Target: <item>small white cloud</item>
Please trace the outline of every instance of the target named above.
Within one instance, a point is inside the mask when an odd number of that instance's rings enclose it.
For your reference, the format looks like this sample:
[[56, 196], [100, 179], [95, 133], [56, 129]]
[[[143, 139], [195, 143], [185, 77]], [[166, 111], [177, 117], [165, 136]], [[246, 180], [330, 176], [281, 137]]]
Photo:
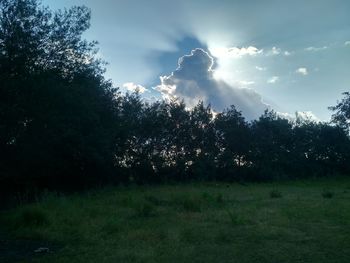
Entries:
[[350, 46], [350, 41], [347, 41], [343, 44], [346, 46]]
[[328, 48], [327, 46], [319, 47], [315, 47], [311, 46], [307, 48], [304, 49], [307, 51], [316, 52], [328, 49]]
[[305, 76], [308, 75], [308, 71], [307, 68], [303, 67], [301, 67], [297, 69], [296, 72], [297, 73]]
[[262, 49], [259, 49], [253, 46], [248, 46], [250, 47], [244, 47], [240, 48], [236, 47], [225, 48], [225, 47], [212, 48], [210, 49], [210, 53], [214, 56], [220, 58], [240, 58], [244, 56], [255, 56], [264, 52], [263, 51]]
[[265, 71], [266, 69], [266, 67], [255, 66], [256, 69], [260, 71]]
[[150, 91], [146, 88], [142, 86], [131, 82], [126, 82], [128, 83], [125, 83], [121, 86], [124, 88], [128, 91], [132, 92], [136, 92], [136, 91], [142, 94], [143, 93], [148, 92]]
[[273, 84], [277, 82], [279, 79], [279, 77], [277, 76], [273, 76], [269, 79], [268, 79], [267, 83]]
[[266, 53], [266, 56], [274, 56], [278, 55], [282, 52], [281, 49], [274, 46], [273, 48]]
[[264, 54], [267, 56], [276, 56], [281, 55], [288, 56], [292, 55], [293, 52], [291, 52], [287, 50], [283, 50], [280, 48], [273, 46], [275, 47], [273, 47]]

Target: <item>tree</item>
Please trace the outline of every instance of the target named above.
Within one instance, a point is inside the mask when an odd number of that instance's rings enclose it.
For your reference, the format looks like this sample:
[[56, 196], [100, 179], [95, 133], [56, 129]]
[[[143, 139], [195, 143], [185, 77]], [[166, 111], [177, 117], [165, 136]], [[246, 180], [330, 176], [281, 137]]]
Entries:
[[252, 148], [249, 155], [249, 158], [255, 170], [257, 179], [270, 179], [287, 176], [289, 169], [292, 165], [292, 147], [293, 143], [292, 130], [292, 126], [289, 121], [280, 117], [273, 111], [266, 110], [262, 116], [251, 124], [252, 140]]
[[88, 42], [82, 39], [82, 33], [89, 28], [90, 12], [86, 7], [74, 7], [68, 10], [53, 12], [41, 6], [38, 0], [2, 0], [0, 4], [0, 150], [0, 180], [17, 181], [37, 187], [60, 186], [67, 187], [91, 184], [101, 180], [111, 173], [114, 167], [115, 139], [119, 113], [119, 100], [117, 91], [103, 76], [103, 62], [96, 58], [96, 42]]
[[189, 167], [189, 172], [192, 178], [209, 179], [214, 179], [216, 171], [216, 160], [217, 152], [215, 130], [212, 111], [210, 105], [205, 106], [201, 100], [190, 112], [190, 127], [188, 139], [187, 144], [189, 150], [187, 156], [187, 160]]
[[223, 177], [231, 177], [231, 179], [238, 179], [239, 174], [243, 166], [248, 167], [247, 156], [249, 152], [250, 148], [250, 144], [251, 140], [249, 127], [241, 113], [232, 105], [231, 108], [227, 109], [223, 112], [218, 114], [215, 119], [215, 126], [217, 134], [217, 140], [219, 151], [220, 149], [218, 160], [219, 158], [218, 164], [221, 170], [221, 174], [226, 175]]
[[337, 105], [329, 107], [329, 109], [335, 112], [332, 116], [332, 122], [338, 125], [342, 128], [349, 134], [350, 134], [350, 92], [343, 92], [344, 98], [342, 98], [342, 100], [337, 102]]

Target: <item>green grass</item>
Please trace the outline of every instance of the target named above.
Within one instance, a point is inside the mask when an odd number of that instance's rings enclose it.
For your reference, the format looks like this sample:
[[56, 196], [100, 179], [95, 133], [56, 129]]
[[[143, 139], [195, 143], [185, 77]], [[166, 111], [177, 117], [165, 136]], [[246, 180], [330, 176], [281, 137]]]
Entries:
[[[288, 182], [240, 185], [215, 183], [165, 186], [119, 187], [68, 196], [47, 195], [42, 201], [0, 213], [1, 228], [13, 238], [30, 242], [45, 241], [59, 246], [50, 253], [25, 259], [19, 262], [85, 262], [237, 262], [241, 263], [288, 262], [350, 262], [350, 178], [294, 181]], [[8, 255], [3, 261], [0, 254], [0, 261], [12, 262]]]

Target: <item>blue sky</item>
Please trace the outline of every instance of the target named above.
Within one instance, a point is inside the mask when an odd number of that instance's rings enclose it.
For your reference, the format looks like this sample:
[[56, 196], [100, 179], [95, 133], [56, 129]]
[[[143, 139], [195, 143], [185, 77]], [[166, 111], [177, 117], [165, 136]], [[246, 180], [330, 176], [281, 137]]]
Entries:
[[279, 112], [293, 115], [297, 111], [303, 111], [322, 120], [329, 120], [330, 113], [327, 107], [335, 104], [343, 91], [350, 91], [350, 0], [303, 0], [287, 1], [267, 0], [234, 1], [178, 0], [174, 1], [162, 0], [60, 0], [43, 0], [44, 5], [48, 5], [54, 9], [84, 4], [92, 10], [91, 29], [86, 33], [85, 38], [99, 41], [100, 54], [109, 64], [106, 76], [112, 79], [115, 85], [131, 90], [138, 86], [145, 97], [167, 98], [176, 96], [184, 99], [191, 106], [198, 98], [212, 104], [215, 110], [221, 110], [231, 104], [236, 104], [248, 118], [254, 118], [259, 115], [264, 106], [272, 108]]

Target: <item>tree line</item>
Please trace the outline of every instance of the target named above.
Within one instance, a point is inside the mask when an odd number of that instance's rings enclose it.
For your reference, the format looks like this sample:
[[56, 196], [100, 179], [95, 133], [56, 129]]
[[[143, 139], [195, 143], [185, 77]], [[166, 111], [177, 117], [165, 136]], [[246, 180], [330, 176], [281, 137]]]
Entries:
[[329, 109], [333, 110], [332, 123], [316, 122], [297, 118], [293, 121], [282, 118], [272, 110], [266, 110], [258, 120], [248, 121], [233, 105], [222, 112], [214, 113], [209, 105], [205, 105], [201, 102], [191, 109], [187, 108], [183, 101], [159, 101], [152, 103], [145, 102], [137, 92], [123, 95], [110, 81], [103, 78], [105, 63], [97, 58], [97, 43], [84, 40], [81, 35], [90, 27], [90, 10], [85, 7], [75, 7], [54, 12], [40, 4], [39, 0], [1, 0], [0, 5], [0, 184], [3, 191], [50, 188], [66, 190], [113, 183], [153, 183], [200, 180], [255, 181], [316, 176], [329, 176], [349, 173], [350, 169], [350, 93], [344, 93], [343, 99]]

